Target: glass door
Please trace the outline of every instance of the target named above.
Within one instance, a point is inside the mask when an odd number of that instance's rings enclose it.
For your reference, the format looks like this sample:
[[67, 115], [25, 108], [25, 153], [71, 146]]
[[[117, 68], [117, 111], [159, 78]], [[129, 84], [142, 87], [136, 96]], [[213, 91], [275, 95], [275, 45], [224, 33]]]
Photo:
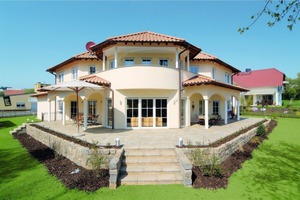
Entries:
[[156, 127], [167, 127], [167, 99], [157, 99], [155, 100], [156, 112]]
[[139, 109], [138, 105], [139, 99], [127, 99], [127, 112], [126, 117], [127, 127], [138, 127], [139, 125], [139, 119], [138, 112], [139, 114]]
[[142, 99], [142, 127], [153, 127], [153, 99]]

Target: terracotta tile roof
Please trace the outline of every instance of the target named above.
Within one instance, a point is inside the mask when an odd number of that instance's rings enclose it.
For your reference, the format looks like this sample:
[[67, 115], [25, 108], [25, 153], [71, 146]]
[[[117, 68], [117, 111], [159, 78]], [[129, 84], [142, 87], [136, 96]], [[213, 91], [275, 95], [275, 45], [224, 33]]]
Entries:
[[34, 97], [36, 97], [43, 96], [48, 94], [48, 92], [38, 92], [29, 96]]
[[80, 76], [80, 80], [83, 80], [90, 83], [97, 84], [97, 85], [110, 87], [111, 83], [108, 81], [94, 74], [90, 75], [89, 75], [81, 77]]
[[198, 53], [194, 58], [196, 60], [214, 60], [219, 59], [217, 57], [210, 54], [206, 53], [202, 51], [203, 52]]
[[184, 39], [167, 35], [156, 33], [148, 31], [143, 31], [145, 32], [140, 32], [129, 34], [113, 37], [108, 38], [107, 40], [116, 41], [125, 41], [130, 42], [128, 41], [141, 42], [183, 42], [184, 40]]
[[233, 81], [237, 84], [243, 87], [249, 88], [262, 87], [273, 87], [282, 86], [285, 79], [285, 75], [281, 72], [274, 68], [269, 68], [271, 69], [255, 70], [248, 72], [241, 72], [233, 76]]
[[104, 41], [90, 48], [96, 53], [99, 58], [102, 58], [103, 53], [103, 49], [110, 46], [115, 45], [119, 42], [132, 42], [151, 43], [169, 43], [180, 46], [180, 47], [184, 47], [190, 50], [190, 58], [192, 58], [196, 56], [201, 50], [201, 48], [199, 48], [189, 43], [185, 40], [181, 38], [171, 36], [153, 32], [147, 31], [142, 31], [144, 32], [139, 32], [135, 33], [112, 37], [108, 38]]
[[97, 59], [97, 56], [94, 54], [90, 52], [83, 52], [85, 53], [81, 53], [74, 56], [72, 57], [79, 59]]
[[231, 70], [235, 73], [236, 73], [241, 71], [236, 68], [221, 60], [215, 56], [204, 52], [203, 51], [199, 53], [192, 59], [195, 60], [205, 60], [203, 61], [207, 60], [215, 62]]
[[46, 71], [51, 72], [53, 72], [59, 68], [64, 66], [75, 61], [80, 60], [89, 60], [87, 59], [96, 60], [100, 60], [96, 55], [90, 52], [84, 52], [79, 54], [78, 54], [59, 64], [47, 69]]
[[4, 93], [5, 96], [18, 95], [26, 93], [24, 91], [24, 90], [5, 90]]
[[229, 84], [216, 81], [209, 77], [201, 75], [197, 75], [183, 82], [182, 84], [184, 87], [191, 86], [209, 85], [213, 85], [222, 87], [231, 89], [236, 90], [243, 92], [249, 91], [247, 89], [237, 86], [236, 86]]

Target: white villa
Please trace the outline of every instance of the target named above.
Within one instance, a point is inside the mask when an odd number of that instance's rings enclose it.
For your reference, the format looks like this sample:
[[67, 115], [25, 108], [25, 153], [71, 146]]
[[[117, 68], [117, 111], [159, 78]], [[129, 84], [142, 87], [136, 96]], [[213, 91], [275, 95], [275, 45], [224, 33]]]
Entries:
[[[249, 90], [233, 85], [232, 75], [241, 71], [216, 57], [203, 52], [197, 47], [180, 38], [147, 31], [108, 38], [104, 41], [91, 47], [90, 51], [79, 54], [46, 70], [54, 75], [56, 83], [72, 81], [77, 79], [102, 86], [101, 90], [94, 90], [86, 89], [79, 92], [80, 98], [78, 106], [75, 92], [59, 91], [44, 92], [37, 94], [38, 100], [38, 118], [49, 121], [60, 120], [64, 123], [81, 112], [85, 123], [90, 115], [98, 116], [97, 121], [104, 127], [118, 129], [180, 128], [199, 122], [199, 118], [203, 118], [205, 128], [209, 128], [209, 120], [212, 115], [218, 115], [227, 125], [230, 111], [234, 112], [239, 120], [239, 105], [240, 93]], [[76, 113], [77, 105], [80, 112]], [[84, 129], [88, 124], [84, 123]]]

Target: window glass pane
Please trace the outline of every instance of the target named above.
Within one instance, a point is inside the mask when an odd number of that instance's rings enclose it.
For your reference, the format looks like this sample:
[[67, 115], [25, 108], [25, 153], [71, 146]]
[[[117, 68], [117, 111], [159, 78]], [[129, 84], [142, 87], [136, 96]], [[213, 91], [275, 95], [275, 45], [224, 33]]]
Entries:
[[148, 59], [144, 58], [146, 59], [142, 59], [142, 64], [145, 65], [151, 65], [152, 62], [150, 58]]
[[127, 101], [127, 108], [132, 108], [132, 101], [133, 100], [129, 99]]
[[156, 99], [156, 107], [159, 108], [161, 107], [161, 99]]
[[165, 108], [167, 107], [167, 101], [168, 100], [164, 99], [162, 101], [162, 107]]
[[132, 109], [128, 109], [127, 112], [127, 117], [132, 117]]
[[153, 108], [149, 108], [151, 109], [148, 109], [148, 117], [153, 117]]
[[133, 106], [134, 108], [138, 108], [138, 99], [134, 99], [133, 102]]
[[189, 71], [192, 73], [198, 74], [198, 66], [190, 66]]
[[168, 66], [168, 60], [166, 59], [160, 59], [159, 62], [159, 66]]
[[163, 115], [161, 113], [161, 109], [156, 109], [156, 115], [157, 117], [161, 117]]
[[167, 117], [167, 109], [162, 109], [162, 117]]
[[114, 60], [111, 60], [110, 63], [110, 68], [113, 69], [115, 67]]
[[148, 100], [144, 99], [142, 101], [142, 107], [145, 108], [147, 107], [147, 101]]
[[138, 117], [138, 109], [133, 109], [133, 117]]
[[134, 59], [132, 58], [125, 58], [124, 66], [125, 65], [126, 66], [130, 66], [134, 65]]
[[147, 117], [147, 109], [142, 109], [142, 117]]
[[148, 108], [152, 108], [153, 106], [153, 99], [149, 99], [148, 102]]

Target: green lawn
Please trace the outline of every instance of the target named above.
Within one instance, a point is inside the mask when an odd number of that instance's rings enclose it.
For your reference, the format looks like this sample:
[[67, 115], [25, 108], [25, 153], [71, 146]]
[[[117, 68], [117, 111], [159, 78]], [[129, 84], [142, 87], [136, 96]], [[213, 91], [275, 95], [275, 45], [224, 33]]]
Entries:
[[300, 107], [300, 100], [292, 100], [294, 101], [287, 100], [283, 100], [283, 102], [284, 106], [291, 105], [293, 107]]
[[269, 138], [253, 154], [253, 159], [245, 162], [240, 170], [231, 177], [228, 188], [214, 191], [210, 190], [187, 188], [181, 185], [143, 186], [121, 186], [115, 190], [101, 189], [93, 193], [88, 193], [75, 190], [68, 190], [54, 177], [48, 174], [44, 166], [33, 159], [19, 143], [18, 141], [13, 139], [8, 132], [18, 125], [26, 121], [27, 117], [20, 117], [18, 118], [10, 118], [0, 119], [0, 180], [0, 199], [106, 199], [179, 199], [279, 199], [300, 199], [300, 138], [300, 119], [278, 119], [278, 125]]

